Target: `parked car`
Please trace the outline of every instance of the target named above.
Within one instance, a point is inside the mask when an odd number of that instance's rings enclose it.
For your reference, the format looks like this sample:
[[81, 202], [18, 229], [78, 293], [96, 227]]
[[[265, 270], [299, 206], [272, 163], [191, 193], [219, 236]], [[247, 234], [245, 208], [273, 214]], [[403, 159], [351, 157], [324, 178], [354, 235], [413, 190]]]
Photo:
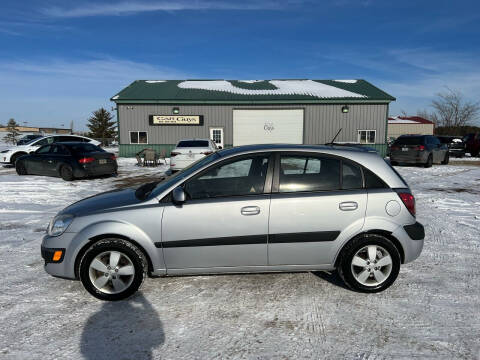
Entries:
[[24, 145], [16, 146], [6, 150], [0, 152], [0, 163], [7, 164], [15, 165], [16, 160], [21, 156], [34, 152], [42, 146], [44, 145], [61, 142], [83, 142], [90, 143], [97, 146], [101, 144], [100, 142], [86, 137], [75, 135], [54, 135], [52, 136], [47, 136], [32, 140]]
[[464, 157], [466, 152], [466, 148], [461, 136], [437, 136], [441, 143], [447, 145], [450, 156], [453, 156], [459, 158]]
[[407, 184], [395, 170], [377, 154], [351, 149], [336, 149], [326, 146], [282, 145], [252, 145], [221, 150], [204, 157], [191, 166], [158, 182], [143, 185], [137, 189], [116, 190], [82, 200], [67, 207], [53, 218], [43, 239], [41, 250], [47, 273], [60, 277], [81, 280], [87, 291], [101, 300], [120, 300], [135, 293], [147, 275], [154, 276], [214, 273], [239, 273], [250, 272], [338, 270], [341, 277], [354, 290], [371, 293], [385, 290], [395, 281], [401, 265], [412, 261], [418, 257], [423, 248], [424, 228], [415, 219], [415, 200]]
[[115, 155], [107, 152], [98, 146], [89, 143], [73, 142], [67, 142], [63, 143], [54, 143], [50, 145], [45, 145], [41, 147], [32, 154], [22, 156], [18, 158], [15, 164], [16, 170], [18, 175], [37, 175], [56, 176], [60, 177], [64, 180], [69, 181], [79, 178], [104, 175], [113, 175], [117, 173], [117, 164]]
[[449, 156], [448, 147], [440, 142], [440, 141], [437, 137], [430, 135], [402, 135], [395, 140], [390, 150], [390, 160], [392, 165], [397, 165], [398, 163], [421, 164], [427, 167], [431, 167], [433, 163], [449, 164]]
[[33, 140], [43, 137], [42, 135], [36, 134], [32, 134], [30, 135], [26, 135], [19, 139], [16, 144], [17, 146], [20, 145], [24, 145], [32, 141]]
[[471, 153], [469, 154], [473, 157], [477, 157], [479, 155], [480, 149], [480, 133], [477, 133], [473, 134], [469, 134], [464, 137], [463, 140], [465, 142], [466, 148], [466, 152]]
[[212, 140], [208, 139], [185, 139], [179, 141], [175, 148], [171, 151], [170, 158], [170, 169], [173, 171], [177, 171], [185, 168], [192, 164], [196, 161], [218, 150], [217, 146]]

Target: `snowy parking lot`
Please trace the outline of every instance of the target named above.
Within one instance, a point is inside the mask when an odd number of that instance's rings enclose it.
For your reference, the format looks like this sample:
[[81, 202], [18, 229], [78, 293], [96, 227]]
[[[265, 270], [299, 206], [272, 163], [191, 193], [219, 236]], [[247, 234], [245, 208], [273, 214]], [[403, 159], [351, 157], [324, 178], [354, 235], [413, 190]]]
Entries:
[[420, 358], [443, 359], [478, 359], [480, 353], [480, 166], [461, 163], [424, 169], [419, 167], [396, 167], [412, 188], [417, 200], [417, 219], [426, 226], [425, 248], [419, 259], [402, 267], [397, 282], [384, 293], [365, 295], [346, 289], [335, 274], [305, 273], [197, 276], [147, 279], [139, 293], [127, 301], [109, 303], [96, 300], [84, 290], [80, 282], [53, 278], [44, 272], [40, 251], [41, 238], [50, 219], [65, 206], [86, 196], [159, 177], [166, 168], [137, 168], [134, 159], [119, 159], [119, 177], [66, 182], [58, 178], [28, 176], [18, 177], [13, 168], [0, 168], [0, 350], [0, 359], [72, 359], [299, 359], [338, 358], [353, 359]]

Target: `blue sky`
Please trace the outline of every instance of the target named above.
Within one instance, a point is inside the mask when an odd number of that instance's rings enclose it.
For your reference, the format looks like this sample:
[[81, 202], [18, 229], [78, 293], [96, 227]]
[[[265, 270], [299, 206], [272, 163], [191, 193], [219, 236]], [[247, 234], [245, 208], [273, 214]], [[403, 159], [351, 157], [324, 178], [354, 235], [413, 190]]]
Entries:
[[0, 6], [0, 124], [12, 117], [29, 125], [58, 126], [74, 121], [76, 129], [84, 129], [87, 118], [92, 111], [101, 106], [112, 107], [109, 98], [135, 79], [173, 79], [196, 78], [257, 79], [286, 78], [344, 79], [364, 78], [397, 98], [391, 106], [391, 115], [403, 111], [414, 114], [418, 109], [427, 108], [433, 96], [447, 87], [461, 91], [471, 100], [480, 101], [480, 3], [476, 1], [450, 1], [312, 0], [265, 1], [259, 0], [157, 1], [135, 0], [128, 1], [2, 0]]

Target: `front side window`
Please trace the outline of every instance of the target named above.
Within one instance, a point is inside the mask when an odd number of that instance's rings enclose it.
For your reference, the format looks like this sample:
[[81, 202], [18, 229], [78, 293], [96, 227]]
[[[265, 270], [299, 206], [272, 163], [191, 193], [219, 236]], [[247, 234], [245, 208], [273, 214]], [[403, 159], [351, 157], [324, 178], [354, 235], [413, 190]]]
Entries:
[[47, 146], [44, 146], [40, 148], [36, 151], [36, 154], [44, 154], [49, 153], [51, 148], [53, 147], [49, 145], [45, 145]]
[[195, 178], [188, 181], [185, 186], [185, 190], [191, 199], [200, 199], [216, 197], [233, 196], [260, 194], [264, 192], [264, 188], [269, 159], [268, 155], [254, 155], [256, 156], [243, 157], [239, 159], [222, 163], [216, 166]]
[[358, 130], [358, 142], [361, 144], [375, 144], [376, 140], [376, 130]]
[[147, 132], [143, 131], [130, 131], [130, 143], [133, 144], [148, 144], [148, 137]]
[[324, 157], [298, 156], [289, 156], [285, 155], [280, 157], [279, 188], [279, 192], [304, 192], [315, 191], [340, 190], [340, 160], [332, 158]]

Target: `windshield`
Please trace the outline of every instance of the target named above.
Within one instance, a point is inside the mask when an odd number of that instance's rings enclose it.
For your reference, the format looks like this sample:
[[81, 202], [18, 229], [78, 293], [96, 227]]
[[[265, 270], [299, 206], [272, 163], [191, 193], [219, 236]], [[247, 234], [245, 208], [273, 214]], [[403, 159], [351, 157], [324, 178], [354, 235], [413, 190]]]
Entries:
[[22, 144], [27, 145], [28, 145], [40, 139], [42, 137], [37, 137], [35, 138], [34, 138], [30, 140], [26, 141]]
[[156, 185], [156, 186], [151, 192], [150, 197], [154, 197], [158, 196], [165, 190], [172, 185], [178, 181], [187, 177], [199, 169], [221, 157], [216, 152], [200, 159], [182, 170], [167, 177], [162, 181]]
[[209, 147], [208, 141], [204, 140], [183, 140], [185, 141], [180, 141], [177, 146], [177, 148], [186, 147]]

